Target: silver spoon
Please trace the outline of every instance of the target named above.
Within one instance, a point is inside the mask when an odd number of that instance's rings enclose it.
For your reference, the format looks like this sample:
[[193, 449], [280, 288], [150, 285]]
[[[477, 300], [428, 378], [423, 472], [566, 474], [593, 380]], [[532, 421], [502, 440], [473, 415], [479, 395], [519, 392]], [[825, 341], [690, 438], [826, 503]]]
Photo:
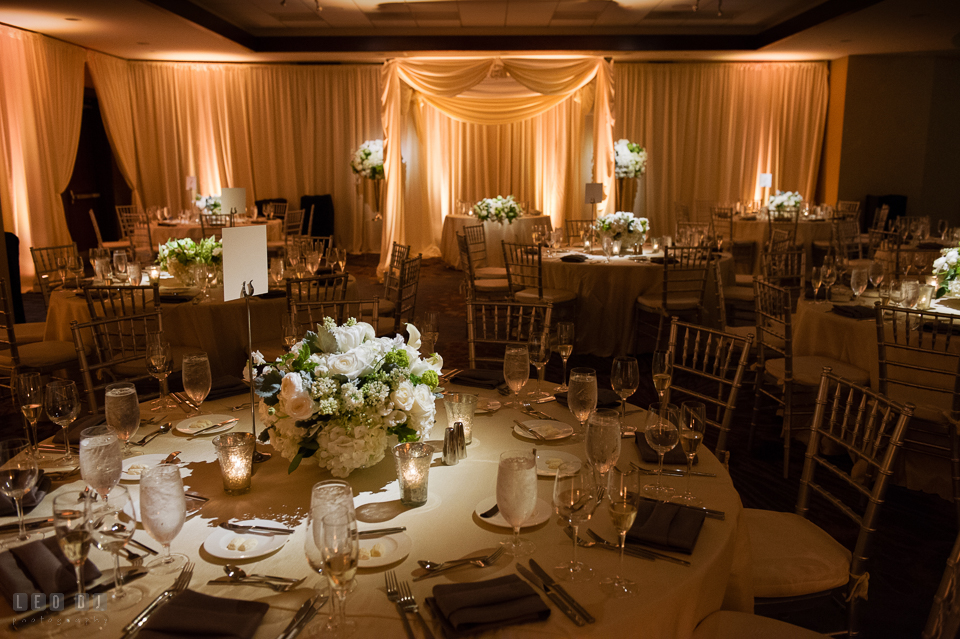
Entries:
[[258, 579], [274, 581], [286, 583], [293, 583], [299, 581], [296, 579], [286, 578], [263, 575], [253, 574], [248, 575], [243, 569], [238, 566], [228, 564], [224, 566], [224, 572], [230, 577], [236, 579]]
[[172, 428], [172, 422], [166, 422], [156, 431], [146, 436], [140, 440], [131, 444], [138, 446], [142, 446], [151, 441], [158, 436], [164, 434], [168, 433]]

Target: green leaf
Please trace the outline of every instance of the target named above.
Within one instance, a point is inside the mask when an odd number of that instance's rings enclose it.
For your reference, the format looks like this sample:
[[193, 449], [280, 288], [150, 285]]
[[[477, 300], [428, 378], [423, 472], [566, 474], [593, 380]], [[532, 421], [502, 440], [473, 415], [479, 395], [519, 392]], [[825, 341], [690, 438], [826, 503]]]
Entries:
[[279, 401], [277, 397], [281, 387], [282, 377], [281, 373], [276, 370], [271, 370], [270, 372], [254, 379], [254, 383], [255, 391], [259, 397], [263, 398], [267, 405], [272, 406], [276, 405]]
[[936, 299], [940, 299], [943, 296], [948, 292], [947, 288], [944, 286], [942, 286], [937, 289], [935, 296]]
[[297, 469], [300, 464], [302, 460], [302, 454], [298, 453], [291, 461], [288, 467], [288, 474], [293, 473]]
[[415, 442], [419, 440], [419, 438], [416, 430], [410, 428], [404, 423], [387, 429], [388, 434], [393, 434], [397, 436], [400, 443]]

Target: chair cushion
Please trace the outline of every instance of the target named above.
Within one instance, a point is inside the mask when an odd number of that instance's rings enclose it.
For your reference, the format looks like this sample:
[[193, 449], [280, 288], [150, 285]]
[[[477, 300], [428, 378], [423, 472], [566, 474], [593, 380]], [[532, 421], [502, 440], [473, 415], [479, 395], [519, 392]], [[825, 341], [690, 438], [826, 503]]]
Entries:
[[510, 292], [509, 280], [505, 279], [477, 279], [472, 282], [475, 289], [481, 292]]
[[752, 287], [738, 286], [723, 286], [723, 292], [725, 300], [734, 301], [753, 302], [754, 298], [754, 290]]
[[[544, 288], [543, 293], [542, 301], [557, 304], [568, 302], [575, 301], [577, 297], [576, 293], [567, 290]], [[515, 300], [523, 302], [536, 302], [542, 300], [538, 295], [538, 289], [532, 288], [526, 288], [514, 294]]]
[[129, 240], [119, 240], [115, 241], [106, 241], [102, 242], [102, 248], [112, 250], [117, 249], [121, 249], [130, 248], [131, 244]]
[[[57, 341], [50, 340], [18, 345], [18, 351], [21, 366], [29, 368], [45, 369], [49, 370], [54, 367], [77, 362], [77, 351], [73, 342]], [[8, 351], [4, 351], [4, 355], [0, 355], [0, 367], [13, 367], [13, 360]]]
[[743, 514], [749, 536], [753, 575], [754, 595], [762, 598], [796, 596], [821, 592], [845, 585], [848, 581], [852, 556], [850, 552], [815, 524], [793, 513], [779, 512], [755, 509], [744, 509]]
[[812, 243], [816, 248], [821, 249], [828, 250], [832, 248], [832, 242], [829, 240], [816, 240]]
[[507, 277], [507, 272], [506, 268], [500, 267], [481, 267], [475, 269], [474, 272], [475, 278], [480, 279], [503, 279]]
[[753, 288], [753, 280], [754, 276], [751, 274], [735, 274], [735, 282], [736, 286], [744, 287]]
[[[673, 296], [668, 301], [668, 309], [677, 311], [688, 310], [695, 310], [700, 304], [700, 298], [697, 296]], [[660, 312], [662, 305], [662, 295], [642, 295], [637, 298], [637, 304], [645, 311], [656, 313]]]
[[[807, 386], [819, 386], [824, 367], [831, 367], [833, 373], [862, 386], [870, 382], [869, 372], [849, 364], [831, 358], [819, 356], [801, 356], [793, 358], [793, 376], [796, 383]], [[780, 358], [765, 361], [765, 371], [782, 381], [785, 376], [785, 360]]]
[[693, 639], [820, 639], [828, 636], [819, 633], [774, 619], [757, 615], [726, 610], [721, 610], [713, 613], [700, 622], [693, 634]]
[[386, 299], [380, 299], [378, 305], [378, 314], [382, 317], [386, 316], [388, 317], [392, 317], [396, 311], [396, 304], [394, 301]]
[[43, 341], [46, 326], [45, 322], [33, 322], [29, 323], [14, 324], [16, 342], [20, 345]]
[[746, 338], [748, 335], [756, 337], [756, 327], [752, 325], [746, 326], [727, 326], [723, 328], [724, 332]]

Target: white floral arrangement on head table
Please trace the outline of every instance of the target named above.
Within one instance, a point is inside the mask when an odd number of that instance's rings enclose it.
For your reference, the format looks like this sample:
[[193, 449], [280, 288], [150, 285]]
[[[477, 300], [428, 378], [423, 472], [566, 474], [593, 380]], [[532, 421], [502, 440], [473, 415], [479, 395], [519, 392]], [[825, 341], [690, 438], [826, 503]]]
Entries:
[[645, 173], [645, 169], [647, 160], [647, 153], [643, 147], [626, 139], [620, 139], [614, 143], [615, 159], [615, 177], [620, 178], [633, 178]]
[[157, 260], [161, 268], [180, 280], [184, 281], [191, 267], [196, 264], [209, 264], [222, 271], [222, 242], [211, 236], [200, 241], [199, 243], [190, 238], [172, 239], [165, 244], [160, 245]]
[[382, 139], [367, 140], [355, 151], [350, 163], [352, 171], [356, 174], [369, 179], [379, 180], [384, 178], [383, 141]]
[[932, 267], [932, 272], [937, 278], [937, 289], [935, 293], [935, 298], [939, 299], [945, 295], [960, 296], [960, 249], [954, 247], [941, 249], [941, 257], [934, 260]]
[[523, 211], [512, 195], [504, 197], [499, 195], [493, 198], [485, 198], [479, 201], [472, 209], [475, 216], [482, 221], [497, 221], [502, 224], [505, 221], [511, 225], [513, 220], [521, 216]]
[[195, 202], [197, 207], [212, 213], [219, 213], [221, 209], [221, 200], [220, 196], [204, 196], [197, 194]]
[[797, 192], [788, 191], [784, 192], [777, 190], [775, 194], [770, 196], [768, 202], [768, 208], [778, 211], [782, 211], [788, 208], [799, 208], [804, 198]]
[[[435, 421], [435, 399], [440, 398], [439, 375], [444, 360], [436, 353], [423, 357], [420, 352], [420, 333], [413, 324], [407, 324], [408, 341], [399, 336], [377, 338], [372, 325], [352, 319], [339, 326], [328, 316], [315, 333], [309, 332], [283, 356], [268, 364], [259, 353], [254, 353], [254, 387], [259, 398], [259, 418], [268, 429], [272, 429], [271, 442], [284, 458], [290, 460], [289, 472], [293, 472], [301, 463], [316, 464], [331, 471], [335, 477], [346, 477], [355, 469], [372, 465], [383, 459], [389, 436], [395, 436], [399, 442], [419, 441]], [[249, 381], [249, 370], [244, 370], [244, 378]]]
[[595, 229], [601, 237], [608, 236], [615, 240], [619, 240], [627, 246], [643, 242], [649, 229], [649, 220], [644, 217], [637, 217], [631, 212], [619, 211], [615, 213], [599, 217], [594, 224]]

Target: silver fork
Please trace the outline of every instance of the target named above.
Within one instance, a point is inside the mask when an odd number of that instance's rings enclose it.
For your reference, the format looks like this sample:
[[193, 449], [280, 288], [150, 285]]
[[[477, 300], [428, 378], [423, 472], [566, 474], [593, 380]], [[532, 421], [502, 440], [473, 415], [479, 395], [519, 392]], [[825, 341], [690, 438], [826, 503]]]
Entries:
[[404, 608], [400, 602], [401, 596], [398, 588], [399, 584], [396, 575], [394, 571], [389, 571], [385, 573], [385, 587], [388, 600], [394, 603], [402, 620], [408, 639], [415, 639], [415, 638]]
[[128, 639], [138, 633], [156, 609], [168, 600], [187, 589], [192, 578], [194, 566], [193, 562], [187, 562], [171, 587], [164, 591], [155, 599], [129, 623], [123, 629], [124, 633], [121, 639]]
[[496, 563], [499, 558], [504, 554], [505, 547], [501, 546], [487, 557], [476, 558], [462, 561], [452, 560], [458, 563], [444, 562], [450, 564], [430, 571], [425, 574], [415, 578], [414, 581], [420, 581], [462, 566], [471, 565], [481, 568], [488, 567]]
[[532, 407], [532, 405], [528, 402], [522, 402], [522, 405], [526, 413], [539, 419], [548, 420], [554, 420], [550, 416]]
[[400, 584], [400, 592], [401, 596], [399, 603], [403, 608], [405, 612], [411, 612], [416, 614], [424, 630], [425, 636], [429, 639], [435, 639], [428, 625], [419, 610], [419, 606], [413, 596], [409, 583], [403, 580]]

